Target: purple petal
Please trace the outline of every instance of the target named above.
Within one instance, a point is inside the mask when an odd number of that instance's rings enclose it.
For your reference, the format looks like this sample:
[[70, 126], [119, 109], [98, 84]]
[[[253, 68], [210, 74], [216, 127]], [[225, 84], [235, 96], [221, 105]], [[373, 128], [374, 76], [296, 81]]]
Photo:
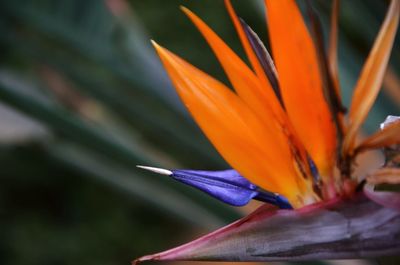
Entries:
[[275, 205], [282, 209], [292, 209], [292, 207], [286, 198], [278, 194], [262, 190], [242, 176], [235, 170], [231, 169], [219, 171], [189, 170], [182, 169], [170, 170], [159, 168], [144, 166], [136, 166], [140, 168], [164, 175], [168, 175], [178, 181], [198, 189], [225, 203], [235, 206], [242, 206], [247, 204], [252, 199], [254, 199]]
[[247, 204], [252, 199], [256, 199], [265, 202], [273, 204], [281, 208], [291, 209], [292, 208], [287, 200], [282, 196], [270, 192], [262, 191], [255, 185], [250, 182], [242, 176], [235, 170], [230, 169], [229, 170], [215, 171], [187, 170], [172, 170], [172, 177], [176, 180], [196, 188], [204, 192], [221, 201], [234, 206], [242, 206]]
[[258, 194], [257, 187], [244, 178], [235, 170], [212, 171], [184, 170], [173, 170], [172, 178], [203, 191], [207, 193], [213, 197], [233, 206], [241, 206], [245, 205]]

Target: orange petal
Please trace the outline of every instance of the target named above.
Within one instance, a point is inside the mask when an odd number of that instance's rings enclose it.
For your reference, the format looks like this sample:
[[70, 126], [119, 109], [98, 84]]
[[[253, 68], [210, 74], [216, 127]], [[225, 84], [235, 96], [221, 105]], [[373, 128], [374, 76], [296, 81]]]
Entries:
[[264, 87], [270, 89], [270, 85], [267, 77], [253, 49], [252, 48], [240, 22], [239, 19], [234, 10], [230, 0], [225, 0], [225, 5], [232, 20], [241, 42], [248, 58], [255, 72], [262, 83]]
[[283, 98], [289, 117], [302, 142], [315, 162], [322, 175], [330, 175], [334, 164], [336, 144], [336, 134], [335, 129], [328, 106], [323, 95], [322, 84], [315, 47], [298, 8], [294, 0], [265, 0], [267, 8], [267, 17], [271, 44], [275, 62], [277, 67], [280, 85]]
[[[338, 57], [337, 53], [338, 49], [337, 44], [338, 46], [338, 24], [339, 10], [340, 4], [339, 0], [334, 0], [332, 4], [332, 9], [330, 31], [329, 38], [328, 59], [328, 63], [329, 69], [333, 84], [333, 88], [335, 89], [336, 96], [342, 110], [341, 112], [337, 113], [337, 117], [339, 128], [340, 135], [337, 136], [340, 137], [345, 133], [346, 127], [344, 118], [344, 114], [346, 109], [343, 105], [341, 94], [339, 77], [338, 68]], [[342, 143], [340, 141], [339, 145]]]
[[387, 125], [381, 130], [369, 137], [361, 143], [357, 149], [357, 153], [358, 152], [368, 149], [372, 149], [384, 147], [388, 147], [388, 146], [396, 144], [400, 144], [400, 120], [398, 120]]
[[275, 127], [267, 128], [247, 105], [234, 93], [221, 83], [157, 44], [154, 45], [180, 97], [202, 130], [218, 151], [227, 162], [244, 176], [254, 183], [265, 189], [283, 194], [288, 197], [290, 201], [296, 205], [300, 205], [299, 196], [305, 195], [305, 180], [300, 178], [290, 157], [290, 151], [287, 144], [286, 139], [279, 129]]
[[349, 120], [350, 124], [343, 144], [343, 154], [352, 156], [356, 143], [356, 136], [359, 130], [374, 102], [380, 89], [390, 55], [399, 20], [400, 8], [400, 1], [396, 0], [392, 0], [385, 19], [371, 51], [363, 68], [359, 79], [356, 85], [351, 105], [349, 116]]
[[268, 82], [267, 87], [263, 86], [257, 77], [245, 63], [219, 38], [202, 20], [189, 10], [183, 7], [181, 8], [192, 21], [202, 34], [212, 49], [223, 68], [235, 90], [248, 106], [267, 124], [276, 123], [277, 119], [283, 120], [284, 114], [283, 110], [271, 87]]
[[[202, 34], [208, 43], [221, 64], [233, 86], [242, 100], [251, 108], [264, 124], [269, 127], [280, 128], [281, 132], [286, 135], [292, 151], [291, 156], [302, 172], [306, 175], [310, 175], [307, 159], [304, 147], [300, 143], [300, 141], [296, 138], [294, 130], [289, 122], [286, 114], [284, 111], [269, 82], [265, 81], [263, 84], [260, 80], [242, 60], [196, 15], [186, 8], [182, 7], [182, 9], [185, 13], [192, 21]], [[229, 10], [229, 2], [227, 2]], [[252, 59], [258, 60], [256, 57]]]

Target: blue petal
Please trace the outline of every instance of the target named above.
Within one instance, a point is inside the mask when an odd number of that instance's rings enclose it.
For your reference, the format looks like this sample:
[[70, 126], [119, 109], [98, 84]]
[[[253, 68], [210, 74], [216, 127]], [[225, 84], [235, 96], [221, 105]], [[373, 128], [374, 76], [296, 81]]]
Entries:
[[235, 170], [229, 169], [230, 170], [214, 171], [190, 170], [172, 170], [172, 177], [176, 180], [196, 188], [204, 192], [221, 201], [234, 206], [242, 206], [247, 204], [252, 199], [256, 199], [265, 202], [273, 204], [281, 208], [290, 209], [292, 208], [288, 201], [283, 196], [269, 192], [263, 191], [243, 177]]

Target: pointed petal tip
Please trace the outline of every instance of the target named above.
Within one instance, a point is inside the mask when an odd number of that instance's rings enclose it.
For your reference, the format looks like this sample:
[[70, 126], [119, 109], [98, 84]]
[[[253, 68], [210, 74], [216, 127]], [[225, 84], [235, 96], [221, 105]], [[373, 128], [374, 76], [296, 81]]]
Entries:
[[179, 6], [179, 7], [183, 13], [184, 12], [185, 14], [189, 14], [192, 13], [189, 9], [182, 5]]
[[180, 9], [186, 16], [190, 18], [194, 16], [195, 18], [196, 16], [191, 10], [186, 7], [182, 5], [179, 7]]
[[154, 257], [154, 255], [146, 255], [148, 256], [144, 256], [134, 260], [131, 263], [131, 265], [137, 265], [145, 261], [148, 261], [156, 259]]
[[140, 168], [146, 170], [163, 175], [167, 175], [170, 176], [174, 173], [171, 171], [166, 169], [154, 167], [144, 166], [140, 165], [136, 165], [137, 168]]
[[158, 51], [162, 49], [162, 48], [157, 42], [152, 39], [150, 39], [150, 41], [154, 48]]
[[202, 22], [200, 18], [193, 12], [189, 9], [184, 6], [180, 6], [181, 11], [191, 20], [192, 20], [195, 25], [196, 25], [196, 21], [198, 21]]
[[155, 41], [151, 39], [152, 40], [150, 40], [154, 48], [161, 59], [171, 59], [169, 55], [168, 57], [168, 53], [169, 51], [167, 49], [160, 45]]

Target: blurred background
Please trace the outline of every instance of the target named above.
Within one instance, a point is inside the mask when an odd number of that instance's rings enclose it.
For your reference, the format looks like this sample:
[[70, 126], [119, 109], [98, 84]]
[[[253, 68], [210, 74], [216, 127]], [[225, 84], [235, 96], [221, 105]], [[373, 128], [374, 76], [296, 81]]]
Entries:
[[[134, 258], [178, 245], [239, 218], [256, 207], [232, 208], [165, 177], [144, 172], [134, 167], [139, 164], [169, 168], [222, 169], [227, 167], [195, 125], [178, 99], [150, 44], [151, 38], [227, 84], [226, 78], [204, 40], [180, 10], [178, 6], [183, 5], [194, 11], [211, 26], [243, 57], [243, 52], [221, 0], [29, 0], [0, 0], [0, 168], [0, 264], [11, 265], [83, 264], [94, 265], [128, 264]], [[341, 2], [339, 52], [341, 86], [347, 105], [357, 76], [384, 17], [388, 1], [372, 0], [353, 0]], [[388, 114], [400, 114], [400, 55], [398, 35], [390, 65], [385, 77], [384, 88], [364, 128], [367, 133], [375, 130]], [[266, 41], [267, 37], [262, 0], [235, 0], [234, 4], [239, 14]], [[313, 4], [320, 14], [327, 34], [329, 25], [330, 1], [314, 0]], [[306, 264], [376, 264], [375, 261], [347, 261], [343, 262], [315, 262]]]

